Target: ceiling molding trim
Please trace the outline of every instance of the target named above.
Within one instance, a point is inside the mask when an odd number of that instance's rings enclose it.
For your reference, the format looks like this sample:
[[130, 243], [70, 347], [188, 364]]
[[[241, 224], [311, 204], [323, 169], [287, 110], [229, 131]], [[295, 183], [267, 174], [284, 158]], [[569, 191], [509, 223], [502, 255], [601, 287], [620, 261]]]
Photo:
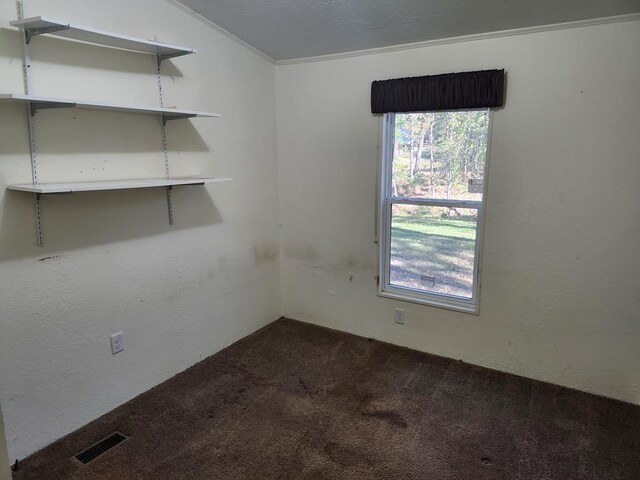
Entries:
[[234, 41], [255, 54], [265, 60], [274, 65], [277, 63], [273, 58], [244, 41], [221, 27], [202, 15], [198, 13], [176, 0], [163, 0], [178, 9], [187, 14], [226, 37]]
[[276, 65], [281, 66], [324, 61], [399, 51], [457, 43], [506, 37], [575, 28], [614, 23], [634, 21], [640, 20], [640, 13], [629, 14], [568, 22], [546, 25], [529, 27], [461, 36], [383, 47], [348, 52], [275, 61]]

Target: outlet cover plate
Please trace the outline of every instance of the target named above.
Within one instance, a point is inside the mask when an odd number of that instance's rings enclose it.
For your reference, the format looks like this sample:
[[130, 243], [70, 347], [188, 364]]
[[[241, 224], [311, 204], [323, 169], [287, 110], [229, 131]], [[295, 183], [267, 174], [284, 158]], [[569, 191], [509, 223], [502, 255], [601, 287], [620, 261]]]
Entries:
[[111, 350], [114, 355], [124, 350], [123, 338], [122, 337], [123, 332], [119, 332], [112, 334], [110, 338], [111, 340]]
[[394, 320], [396, 324], [404, 325], [405, 324], [406, 314], [405, 310], [401, 309], [395, 309]]

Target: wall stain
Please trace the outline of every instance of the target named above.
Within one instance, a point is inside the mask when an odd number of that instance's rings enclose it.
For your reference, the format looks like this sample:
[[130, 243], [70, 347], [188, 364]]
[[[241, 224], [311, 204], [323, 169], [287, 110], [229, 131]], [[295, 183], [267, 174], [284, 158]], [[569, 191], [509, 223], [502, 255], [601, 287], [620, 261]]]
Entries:
[[337, 265], [338, 269], [343, 270], [349, 270], [357, 268], [361, 265], [359, 261], [355, 256], [351, 254], [347, 254], [341, 258]]
[[277, 260], [279, 253], [279, 247], [272, 245], [265, 245], [261, 246], [257, 246], [253, 248], [254, 261], [254, 265], [258, 266], [261, 265], [275, 262]]
[[308, 245], [304, 246], [286, 245], [284, 249], [284, 253], [286, 258], [296, 260], [304, 261], [314, 263], [319, 260], [319, 255], [313, 246]]
[[[353, 271], [375, 271], [375, 261], [370, 257], [368, 258], [350, 252], [340, 255], [336, 255], [336, 260], [329, 260], [321, 259], [319, 254], [315, 247], [311, 245], [299, 245], [289, 244], [284, 246], [283, 253], [286, 258], [312, 264], [319, 270], [324, 270], [330, 272], [348, 272], [349, 277], [351, 282], [354, 276]], [[375, 251], [371, 255], [375, 259]]]
[[60, 255], [53, 255], [51, 256], [46, 256], [38, 259], [38, 262], [43, 262], [51, 260], [53, 260], [63, 257]]

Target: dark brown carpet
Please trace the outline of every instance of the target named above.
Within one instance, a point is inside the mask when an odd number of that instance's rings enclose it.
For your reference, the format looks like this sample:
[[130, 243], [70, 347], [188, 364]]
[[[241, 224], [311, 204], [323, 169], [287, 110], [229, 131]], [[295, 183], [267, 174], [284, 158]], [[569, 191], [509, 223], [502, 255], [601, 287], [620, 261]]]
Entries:
[[[162, 479], [431, 479], [640, 480], [640, 407], [582, 393], [289, 320], [282, 319], [200, 363], [21, 462], [15, 479]], [[69, 457], [116, 430], [132, 437], [86, 466]]]

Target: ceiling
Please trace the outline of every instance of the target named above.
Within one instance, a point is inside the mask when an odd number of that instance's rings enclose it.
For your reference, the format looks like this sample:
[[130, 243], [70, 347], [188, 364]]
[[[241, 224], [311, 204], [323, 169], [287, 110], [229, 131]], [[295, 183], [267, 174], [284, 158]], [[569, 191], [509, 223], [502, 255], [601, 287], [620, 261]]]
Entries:
[[640, 0], [178, 0], [182, 3], [275, 60], [283, 60], [338, 53], [466, 35], [640, 12]]

